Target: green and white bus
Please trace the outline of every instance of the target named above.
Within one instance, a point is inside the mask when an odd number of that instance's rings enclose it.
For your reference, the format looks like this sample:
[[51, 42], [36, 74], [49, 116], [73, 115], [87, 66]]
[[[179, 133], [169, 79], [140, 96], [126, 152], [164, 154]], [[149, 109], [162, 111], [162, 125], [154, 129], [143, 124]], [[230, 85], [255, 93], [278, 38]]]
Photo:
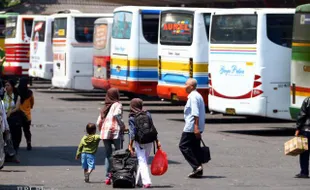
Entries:
[[291, 97], [290, 112], [292, 119], [296, 119], [303, 101], [306, 97], [310, 96], [310, 45], [310, 4], [304, 4], [296, 8], [296, 13], [294, 19], [293, 39], [292, 46], [292, 51], [291, 74]]

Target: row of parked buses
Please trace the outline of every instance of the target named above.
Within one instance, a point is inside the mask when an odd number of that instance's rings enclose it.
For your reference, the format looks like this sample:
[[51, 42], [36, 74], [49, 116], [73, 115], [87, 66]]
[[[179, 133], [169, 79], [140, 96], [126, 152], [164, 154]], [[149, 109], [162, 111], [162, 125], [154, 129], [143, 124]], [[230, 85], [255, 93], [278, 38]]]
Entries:
[[[260, 116], [283, 119], [294, 119], [304, 97], [310, 95], [310, 89], [304, 79], [310, 70], [310, 40], [307, 33], [310, 29], [310, 5], [304, 5], [294, 9], [240, 9], [177, 8], [167, 7], [139, 7], [129, 6], [116, 8], [112, 14], [84, 14], [77, 11], [63, 12], [48, 16], [28, 16], [22, 15], [8, 17], [6, 25], [6, 46], [7, 60], [5, 68], [5, 72], [9, 71], [15, 75], [26, 74], [28, 68], [22, 64], [19, 72], [13, 68], [18, 65], [18, 61], [29, 61], [23, 56], [27, 53], [26, 48], [30, 41], [30, 54], [29, 76], [51, 79], [53, 86], [61, 88], [84, 89], [116, 87], [129, 96], [140, 94], [154, 96], [175, 101], [187, 101], [187, 95], [184, 88], [185, 81], [189, 78], [194, 78], [198, 81], [197, 89], [202, 95], [210, 111], [228, 114]], [[289, 84], [292, 69], [292, 85]], [[34, 20], [30, 25], [30, 17]]]

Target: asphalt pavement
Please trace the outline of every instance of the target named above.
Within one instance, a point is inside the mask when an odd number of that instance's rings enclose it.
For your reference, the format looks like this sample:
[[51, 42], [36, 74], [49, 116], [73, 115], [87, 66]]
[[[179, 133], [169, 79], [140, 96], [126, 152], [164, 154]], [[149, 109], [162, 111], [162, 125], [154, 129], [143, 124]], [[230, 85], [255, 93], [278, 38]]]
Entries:
[[[169, 102], [150, 98], [145, 100], [144, 105], [151, 113], [158, 131], [163, 150], [167, 152], [169, 161], [169, 167], [167, 173], [162, 176], [152, 176], [153, 188], [158, 189], [195, 190], [206, 189], [215, 190], [219, 189], [248, 190], [277, 190], [310, 189], [310, 179], [296, 179], [292, 177], [299, 172], [298, 157], [285, 156], [283, 144], [294, 135], [294, 122], [283, 121], [263, 118], [252, 118], [225, 116], [218, 114], [213, 115], [207, 114], [206, 118], [206, 129], [203, 135], [204, 142], [210, 147], [212, 160], [204, 166], [204, 176], [200, 179], [188, 179], [187, 176], [192, 170], [179, 151], [178, 145], [184, 124], [183, 117], [183, 105], [174, 105]], [[100, 148], [97, 153], [97, 166], [90, 178], [90, 183], [83, 183], [83, 171], [79, 162], [74, 159], [77, 147], [81, 138], [85, 133], [85, 125], [89, 122], [96, 122], [105, 94], [101, 91], [93, 91], [89, 92], [55, 89], [51, 89], [49, 84], [36, 81], [33, 87], [35, 99], [35, 106], [32, 113], [33, 117], [31, 130], [33, 135], [33, 151], [27, 151], [25, 147], [26, 143], [24, 136], [19, 153], [21, 164], [7, 163], [0, 173], [0, 190], [20, 190], [29, 188], [62, 190], [111, 189], [113, 188], [104, 184], [105, 173], [103, 143], [100, 143]], [[129, 100], [122, 95], [121, 100], [124, 107], [124, 121], [128, 123]], [[150, 162], [154, 155], [151, 155]]]

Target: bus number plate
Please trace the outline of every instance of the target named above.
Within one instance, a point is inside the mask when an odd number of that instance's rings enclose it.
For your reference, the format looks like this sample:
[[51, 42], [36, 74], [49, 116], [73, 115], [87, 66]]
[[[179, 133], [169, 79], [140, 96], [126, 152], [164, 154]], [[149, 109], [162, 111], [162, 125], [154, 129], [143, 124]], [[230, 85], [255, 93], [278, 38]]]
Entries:
[[226, 114], [233, 115], [237, 114], [236, 113], [234, 108], [226, 108]]
[[172, 94], [172, 100], [177, 101], [179, 101], [178, 97], [176, 97], [178, 96], [174, 94], [173, 96]]

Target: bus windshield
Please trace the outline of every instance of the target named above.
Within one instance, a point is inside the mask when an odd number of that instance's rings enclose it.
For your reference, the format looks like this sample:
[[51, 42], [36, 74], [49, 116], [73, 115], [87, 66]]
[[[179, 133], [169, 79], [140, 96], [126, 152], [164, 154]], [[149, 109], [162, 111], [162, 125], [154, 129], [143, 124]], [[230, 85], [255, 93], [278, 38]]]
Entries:
[[213, 18], [211, 30], [211, 43], [216, 44], [256, 44], [257, 38], [257, 16], [252, 14], [248, 14], [250, 15], [214, 15]]
[[6, 38], [15, 38], [16, 34], [17, 18], [16, 16], [12, 17], [8, 17], [6, 21]]
[[294, 18], [293, 41], [298, 42], [298, 41], [305, 42], [305, 41], [310, 42], [310, 37], [309, 33], [310, 29], [310, 14], [300, 13], [296, 13]]
[[95, 25], [94, 34], [94, 48], [99, 49], [105, 49], [106, 47], [107, 42], [108, 26], [107, 24], [97, 24]]
[[34, 29], [32, 39], [32, 41], [35, 41], [35, 37], [36, 39], [37, 37], [36, 41], [37, 40], [40, 42], [44, 42], [45, 38], [45, 21], [35, 21], [34, 24]]
[[185, 13], [163, 13], [161, 17], [160, 34], [160, 43], [164, 45], [170, 45], [174, 44], [181, 45], [190, 45], [192, 44], [193, 34], [193, 14]]
[[130, 39], [131, 34], [132, 20], [132, 13], [128, 12], [115, 12], [114, 15], [112, 29], [112, 37], [115, 39]]
[[5, 36], [5, 32], [4, 34], [5, 28], [5, 18], [0, 18], [0, 38], [6, 37]]
[[67, 30], [67, 18], [55, 18], [54, 23], [54, 32], [53, 37], [56, 38], [66, 38]]

